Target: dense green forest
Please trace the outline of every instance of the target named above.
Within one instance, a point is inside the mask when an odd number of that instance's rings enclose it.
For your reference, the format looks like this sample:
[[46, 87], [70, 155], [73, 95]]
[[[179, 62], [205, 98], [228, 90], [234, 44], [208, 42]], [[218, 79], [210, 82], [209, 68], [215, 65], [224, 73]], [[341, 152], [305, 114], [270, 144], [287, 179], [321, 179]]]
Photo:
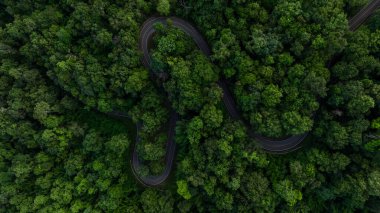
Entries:
[[[277, 212], [380, 212], [380, 11], [375, 12], [356, 32], [349, 31], [349, 21], [369, 0], [334, 0], [330, 1], [284, 0], [231, 0], [177, 0], [92, 0], [88, 1], [72, 0], [0, 0], [0, 212]], [[263, 151], [247, 133], [243, 123], [230, 118], [222, 102], [223, 91], [217, 84], [218, 79], [226, 79], [244, 119], [258, 133], [267, 137], [282, 137], [310, 132], [301, 149], [287, 154], [277, 155]], [[156, 32], [150, 44], [151, 71], [144, 67], [141, 60], [143, 54], [139, 48], [140, 29], [144, 22], [153, 15], [176, 16], [191, 22], [207, 40], [212, 52], [210, 58], [201, 52], [190, 37], [181, 30], [171, 25], [156, 24]], [[131, 153], [137, 137], [141, 141], [136, 148], [144, 165], [137, 173], [144, 176], [161, 174], [165, 165], [167, 131], [172, 108], [180, 115], [175, 130], [176, 153], [175, 164], [169, 180], [157, 187], [144, 187], [135, 178], [131, 168]], [[136, 123], [144, 124], [136, 132]]]

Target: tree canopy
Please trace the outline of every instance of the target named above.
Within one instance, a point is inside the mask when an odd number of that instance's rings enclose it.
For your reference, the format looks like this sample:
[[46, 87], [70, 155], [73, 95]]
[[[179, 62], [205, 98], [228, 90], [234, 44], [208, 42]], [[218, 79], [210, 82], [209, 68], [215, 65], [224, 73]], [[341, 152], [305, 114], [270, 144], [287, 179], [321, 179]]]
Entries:
[[[293, 0], [174, 1], [170, 0], [143, 1], [95, 0], [91, 1], [3, 0], [0, 4], [0, 212], [380, 212], [380, 203], [380, 14], [379, 10], [355, 32], [349, 31], [349, 18], [355, 15], [368, 1], [360, 0], [309, 1]], [[299, 150], [283, 155], [265, 152], [250, 135], [242, 122], [231, 119], [222, 101], [223, 91], [217, 81], [225, 79], [243, 119], [255, 133], [268, 138], [280, 138], [310, 132]], [[140, 29], [146, 19], [157, 14], [180, 17], [192, 23], [206, 39], [211, 49], [210, 56], [205, 55], [196, 45], [192, 38], [168, 20], [166, 24], [157, 24], [149, 45], [150, 69], [146, 68], [141, 61], [143, 54], [139, 49]], [[157, 188], [146, 188], [139, 183], [131, 169], [131, 154], [137, 141], [138, 156], [143, 165], [137, 174], [146, 177], [162, 174], [165, 167], [166, 149], [172, 109], [179, 114], [175, 132], [176, 153], [172, 172], [168, 180]]]

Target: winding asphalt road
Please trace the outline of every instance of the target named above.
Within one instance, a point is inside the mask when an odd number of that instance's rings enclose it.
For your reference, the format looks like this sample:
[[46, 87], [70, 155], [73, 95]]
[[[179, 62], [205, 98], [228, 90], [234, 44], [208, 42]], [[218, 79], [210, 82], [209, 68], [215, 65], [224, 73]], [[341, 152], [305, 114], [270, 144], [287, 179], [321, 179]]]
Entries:
[[[258, 142], [261, 147], [265, 150], [272, 153], [287, 153], [295, 150], [300, 147], [300, 143], [305, 139], [308, 133], [293, 136], [283, 139], [278, 139], [268, 138], [257, 134], [252, 131], [249, 125], [242, 118], [237, 108], [232, 95], [227, 86], [227, 82], [224, 80], [219, 80], [218, 85], [223, 89], [223, 102], [231, 118], [235, 120], [240, 120], [247, 128], [248, 135]], [[164, 171], [159, 176], [152, 176], [142, 177], [138, 175], [138, 171], [142, 166], [137, 153], [137, 145], [140, 141], [137, 135], [135, 146], [132, 155], [131, 164], [132, 170], [137, 178], [143, 185], [150, 186], [157, 186], [163, 183], [168, 177], [171, 171], [173, 164], [175, 152], [175, 143], [174, 139], [176, 123], [178, 119], [178, 115], [173, 109], [172, 111], [169, 123], [168, 140], [166, 146], [166, 156], [165, 161], [166, 163]], [[167, 17], [153, 17], [145, 21], [140, 32], [140, 40], [139, 47], [144, 56], [142, 62], [147, 69], [150, 69], [150, 62], [151, 60], [148, 46], [151, 39], [155, 32], [154, 25], [157, 23], [167, 24]], [[210, 56], [211, 51], [207, 43], [199, 32], [189, 23], [182, 19], [175, 17], [170, 17], [173, 26], [180, 28], [187, 34], [192, 37], [197, 46], [198, 46], [205, 55]], [[380, 5], [380, 0], [374, 0], [367, 5], [349, 21], [349, 26], [350, 30], [355, 31]], [[137, 123], [137, 133], [141, 127], [141, 123]]]

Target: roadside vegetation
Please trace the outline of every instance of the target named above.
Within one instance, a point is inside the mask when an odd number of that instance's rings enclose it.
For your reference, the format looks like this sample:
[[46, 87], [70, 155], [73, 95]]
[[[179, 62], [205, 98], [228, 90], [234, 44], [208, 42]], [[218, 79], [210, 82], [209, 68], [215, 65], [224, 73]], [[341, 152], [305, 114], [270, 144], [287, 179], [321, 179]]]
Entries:
[[[180, 0], [134, 1], [52, 1], [2, 0], [0, 4], [0, 212], [286, 212], [380, 212], [380, 206], [380, 13], [378, 12], [355, 32], [349, 31], [348, 20], [368, 2], [360, 0], [312, 1], [233, 0], [197, 1]], [[230, 119], [222, 103], [222, 91], [217, 84], [218, 79], [226, 79], [235, 99], [238, 109], [256, 132], [268, 137], [279, 137], [310, 132], [303, 149], [284, 155], [267, 154], [248, 136], [242, 123]], [[148, 17], [157, 14], [178, 16], [191, 22], [205, 37], [212, 50], [210, 58], [204, 55], [184, 32], [174, 27], [159, 25], [151, 44], [152, 70], [146, 69], [141, 62], [142, 54], [138, 47], [140, 27]], [[139, 173], [144, 176], [161, 174], [165, 165], [167, 130], [171, 107], [179, 114], [175, 137], [177, 148], [173, 175], [161, 190], [141, 187], [130, 170], [130, 161], [137, 134], [142, 141], [136, 149], [145, 166]], [[112, 116], [112, 112], [122, 112], [131, 118]], [[140, 121], [142, 125], [140, 131], [136, 134], [136, 125]]]

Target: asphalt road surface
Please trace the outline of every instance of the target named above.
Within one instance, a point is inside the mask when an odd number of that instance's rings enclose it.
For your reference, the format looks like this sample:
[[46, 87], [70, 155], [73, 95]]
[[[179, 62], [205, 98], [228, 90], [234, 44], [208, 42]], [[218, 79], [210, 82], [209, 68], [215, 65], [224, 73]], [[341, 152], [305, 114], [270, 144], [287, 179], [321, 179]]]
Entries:
[[[235, 120], [241, 120], [244, 125], [246, 126], [248, 135], [254, 139], [265, 150], [272, 153], [287, 153], [295, 150], [299, 148], [301, 143], [309, 133], [287, 137], [288, 138], [277, 139], [265, 137], [255, 133], [246, 122], [242, 118], [237, 108], [233, 97], [227, 86], [227, 82], [224, 80], [219, 80], [218, 85], [223, 89], [223, 102], [231, 118]], [[147, 69], [150, 69], [150, 62], [151, 60], [148, 46], [151, 39], [155, 32], [154, 25], [157, 23], [161, 23], [166, 24], [167, 19], [171, 20], [173, 26], [178, 27], [191, 37], [205, 55], [210, 56], [211, 51], [207, 43], [202, 36], [191, 24], [184, 20], [176, 17], [152, 17], [143, 23], [141, 30], [139, 47], [143, 54], [142, 62]], [[175, 153], [175, 139], [174, 141], [176, 123], [178, 119], [178, 114], [173, 110], [172, 110], [169, 123], [168, 138], [166, 147], [165, 168], [161, 175], [142, 177], [138, 174], [138, 170], [143, 166], [139, 160], [136, 148], [140, 140], [137, 135], [135, 146], [132, 153], [131, 166], [136, 177], [143, 185], [150, 186], [157, 186], [163, 183], [168, 177], [172, 169]], [[380, 0], [374, 0], [361, 9], [353, 18], [349, 20], [349, 29], [355, 31], [376, 9], [380, 7]], [[137, 132], [141, 129], [142, 123], [137, 123]]]
[[353, 17], [349, 20], [349, 29], [352, 31], [354, 31], [365, 22], [366, 19], [374, 13], [374, 11], [380, 7], [380, 0], [374, 0], [370, 2], [365, 6]]

